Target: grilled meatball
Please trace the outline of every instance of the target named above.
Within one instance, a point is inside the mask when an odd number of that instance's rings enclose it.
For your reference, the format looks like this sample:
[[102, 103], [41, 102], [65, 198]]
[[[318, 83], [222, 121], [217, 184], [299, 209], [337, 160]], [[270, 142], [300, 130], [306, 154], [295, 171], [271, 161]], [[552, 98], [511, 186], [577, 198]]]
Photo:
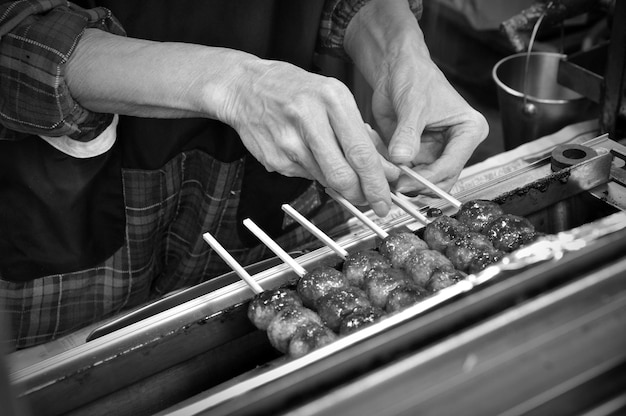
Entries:
[[398, 286], [409, 282], [409, 278], [403, 270], [393, 268], [385, 269], [377, 268], [369, 271], [365, 278], [364, 289], [372, 305], [380, 308], [384, 308], [387, 302], [389, 292]]
[[407, 274], [417, 285], [425, 287], [434, 271], [441, 268], [454, 268], [452, 264], [448, 258], [440, 252], [435, 250], [421, 250], [409, 259], [405, 266]]
[[271, 321], [267, 329], [268, 338], [272, 346], [282, 353], [287, 353], [289, 349], [289, 345], [292, 338], [298, 329], [305, 325], [312, 323], [322, 324], [320, 316], [310, 309], [300, 306], [293, 305], [282, 309]]
[[496, 251], [492, 253], [486, 252], [482, 252], [475, 256], [468, 268], [468, 272], [473, 274], [477, 273], [481, 271], [491, 264], [496, 262], [500, 260], [506, 253], [500, 250], [496, 250]]
[[331, 343], [337, 339], [337, 335], [326, 326], [315, 323], [306, 323], [306, 324], [298, 328], [289, 342], [289, 355], [296, 358], [305, 355], [314, 350]]
[[491, 241], [495, 248], [506, 252], [511, 252], [522, 246], [534, 240], [535, 236], [535, 232], [534, 227], [528, 219], [511, 214], [504, 214], [489, 223], [485, 228], [483, 232]]
[[288, 289], [281, 288], [276, 290], [270, 290], [262, 292], [254, 297], [249, 304], [248, 309], [248, 317], [253, 324], [259, 329], [266, 330], [273, 317], [284, 308], [291, 305], [302, 305], [302, 301], [295, 291]]
[[393, 267], [398, 268], [402, 267], [408, 258], [417, 250], [427, 249], [428, 245], [420, 238], [415, 234], [409, 231], [399, 231], [397, 232], [393, 232], [383, 240], [379, 248], [380, 252], [387, 258], [389, 259]]
[[316, 302], [316, 308], [318, 313], [322, 320], [322, 322], [334, 331], [338, 332], [342, 319], [357, 309], [366, 307], [371, 305], [364, 292], [358, 288], [352, 287], [346, 288], [334, 289], [319, 298]]
[[340, 288], [346, 288], [350, 286], [348, 281], [343, 273], [329, 266], [321, 266], [305, 274], [298, 282], [297, 287], [297, 291], [306, 307], [314, 308], [316, 300], [333, 289]]
[[428, 296], [429, 294], [427, 290], [415, 284], [408, 284], [399, 286], [392, 290], [389, 294], [387, 304], [385, 307], [386, 312], [391, 313], [404, 309], [420, 301]]
[[455, 239], [446, 249], [445, 253], [448, 258], [456, 269], [467, 272], [473, 260], [484, 252], [491, 254], [495, 254], [496, 250], [487, 236], [476, 232], [469, 232]]
[[380, 319], [384, 314], [384, 310], [373, 306], [369, 306], [371, 307], [359, 308], [355, 310], [342, 319], [339, 330], [339, 335], [345, 335], [356, 331], [356, 330], [373, 323]]
[[469, 232], [468, 227], [452, 217], [445, 215], [441, 215], [425, 226], [424, 231], [424, 239], [429, 247], [430, 249], [442, 252], [457, 238]]
[[463, 203], [456, 215], [456, 219], [467, 226], [472, 232], [482, 232], [486, 225], [495, 219], [504, 214], [504, 213], [500, 205], [492, 201], [476, 199]]
[[377, 251], [371, 250], [362, 250], [349, 254], [344, 263], [342, 269], [345, 276], [349, 283], [358, 287], [363, 287], [364, 276], [373, 268], [387, 269], [391, 267], [390, 261]]
[[452, 285], [464, 279], [467, 275], [463, 272], [452, 268], [440, 268], [442, 269], [435, 270], [431, 276], [427, 284], [427, 289], [433, 292], [435, 292]]

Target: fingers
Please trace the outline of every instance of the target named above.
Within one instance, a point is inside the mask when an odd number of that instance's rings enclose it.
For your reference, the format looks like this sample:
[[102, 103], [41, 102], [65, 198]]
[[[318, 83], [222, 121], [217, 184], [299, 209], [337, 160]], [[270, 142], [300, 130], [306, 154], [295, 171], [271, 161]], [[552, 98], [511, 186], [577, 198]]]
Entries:
[[[471, 156], [477, 145], [487, 136], [488, 126], [483, 116], [476, 112], [468, 112], [463, 118], [449, 121], [450, 127], [436, 131], [426, 131], [423, 136], [422, 153], [414, 160], [415, 164], [414, 170], [443, 189], [448, 191], [457, 180], [463, 168]], [[413, 192], [417, 191], [430, 194], [424, 187], [407, 177], [401, 177], [397, 183], [396, 189], [401, 192]]]
[[381, 156], [381, 161], [385, 176], [388, 182], [392, 182], [396, 181], [399, 177], [401, 172], [399, 168], [388, 160], [388, 150], [386, 145], [380, 136], [370, 125], [366, 123], [365, 126], [368, 132], [370, 139], [374, 145], [377, 151]]
[[424, 129], [424, 118], [421, 111], [422, 105], [416, 105], [416, 100], [411, 95], [410, 89], [398, 95], [394, 106], [397, 113], [397, 125], [389, 143], [389, 156], [392, 163], [399, 164], [410, 164], [418, 154], [420, 150], [420, 138]]
[[[324, 166], [320, 163], [322, 170], [326, 172], [325, 168], [334, 173], [343, 172], [345, 177], [338, 176], [336, 180], [327, 176], [327, 180], [334, 185], [336, 190], [350, 200], [362, 197], [372, 208], [377, 215], [383, 216], [387, 214], [391, 207], [391, 201], [390, 190], [387, 175], [391, 177], [397, 177], [397, 173], [394, 174], [394, 169], [376, 149], [376, 145], [379, 138], [370, 139], [370, 134], [351, 95], [346, 91], [346, 96], [334, 101], [329, 107], [328, 117], [335, 136], [348, 165]], [[356, 176], [350, 176], [350, 169]]]

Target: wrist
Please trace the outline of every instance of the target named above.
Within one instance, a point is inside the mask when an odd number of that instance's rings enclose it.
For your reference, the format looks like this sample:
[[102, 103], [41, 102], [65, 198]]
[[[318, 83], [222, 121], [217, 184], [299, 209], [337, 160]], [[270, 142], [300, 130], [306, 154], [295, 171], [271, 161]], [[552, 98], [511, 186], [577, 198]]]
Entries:
[[385, 67], [396, 61], [401, 55], [431, 59], [424, 41], [423, 34], [407, 0], [372, 0], [359, 10], [347, 27], [344, 42], [344, 49], [372, 86], [389, 70]]

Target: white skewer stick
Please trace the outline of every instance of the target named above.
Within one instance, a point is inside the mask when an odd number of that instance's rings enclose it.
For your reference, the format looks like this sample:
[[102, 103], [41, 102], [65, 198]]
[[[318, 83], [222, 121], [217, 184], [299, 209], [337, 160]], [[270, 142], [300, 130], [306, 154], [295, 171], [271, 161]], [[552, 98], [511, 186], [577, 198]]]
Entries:
[[391, 193], [391, 197], [393, 202], [421, 223], [425, 225], [431, 221], [427, 217], [417, 210], [410, 202], [403, 198], [400, 193]]
[[348, 252], [340, 246], [321, 230], [311, 222], [292, 207], [287, 204], [283, 204], [282, 207], [283, 211], [284, 211], [321, 241], [327, 246], [333, 250], [339, 256], [344, 259], [348, 256]]
[[257, 281], [237, 262], [215, 238], [208, 232], [203, 234], [203, 238], [234, 271], [238, 274], [241, 279], [245, 281], [254, 292], [258, 294], [264, 291]]
[[387, 238], [389, 234], [371, 220], [368, 217], [352, 204], [332, 189], [326, 187], [326, 192], [334, 199], [348, 210], [366, 225], [373, 231], [382, 239]]
[[456, 208], [459, 208], [462, 204], [460, 201], [431, 182], [405, 165], [400, 165], [399, 168], [407, 175], [411, 177], [424, 185], [435, 193], [441, 197], [446, 200]]
[[299, 277], [303, 276], [308, 272], [298, 263], [262, 230], [249, 218], [245, 218], [243, 222], [244, 225], [284, 262], [290, 266]]

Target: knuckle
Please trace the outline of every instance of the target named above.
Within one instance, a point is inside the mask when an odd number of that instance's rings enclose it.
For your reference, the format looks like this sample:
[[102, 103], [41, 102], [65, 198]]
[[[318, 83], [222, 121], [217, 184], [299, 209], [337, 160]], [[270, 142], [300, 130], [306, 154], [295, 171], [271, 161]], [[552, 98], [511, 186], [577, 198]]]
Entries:
[[340, 166], [326, 173], [327, 181], [330, 187], [337, 190], [341, 192], [346, 191], [352, 189], [358, 185], [359, 181], [357, 175], [347, 166]]
[[370, 170], [377, 165], [378, 161], [378, 157], [376, 153], [372, 151], [371, 147], [364, 144], [355, 144], [346, 150], [346, 156], [349, 161], [358, 169], [366, 169]]
[[344, 83], [337, 79], [332, 77], [326, 77], [323, 81], [320, 86], [320, 90], [324, 96], [330, 99], [343, 99], [349, 91], [347, 87]]

